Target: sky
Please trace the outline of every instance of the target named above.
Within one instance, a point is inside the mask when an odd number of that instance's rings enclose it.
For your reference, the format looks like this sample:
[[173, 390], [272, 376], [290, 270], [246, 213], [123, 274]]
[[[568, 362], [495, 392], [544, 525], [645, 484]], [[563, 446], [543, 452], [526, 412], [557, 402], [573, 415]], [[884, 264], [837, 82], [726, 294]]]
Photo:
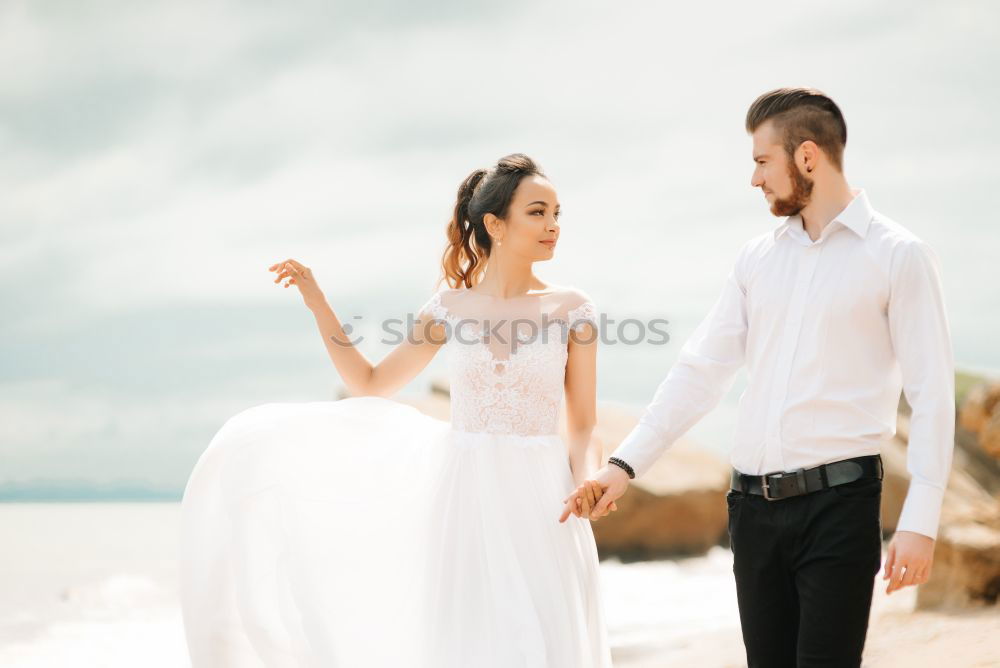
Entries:
[[[129, 481], [178, 490], [211, 437], [228, 416], [257, 403], [333, 399], [342, 384], [298, 295], [273, 284], [268, 265], [292, 257], [311, 267], [337, 315], [370, 323], [416, 310], [434, 290], [455, 190], [470, 172], [514, 151], [532, 155], [556, 186], [562, 208], [560, 245], [553, 260], [535, 266], [540, 278], [584, 289], [608, 317], [667, 318], [672, 340], [665, 346], [605, 346], [599, 354], [599, 399], [643, 407], [669, 369], [684, 338], [709, 310], [743, 241], [778, 224], [749, 182], [753, 163], [742, 117], [759, 92], [785, 85], [814, 85], [838, 101], [849, 126], [844, 172], [876, 208], [931, 244], [940, 256], [957, 363], [961, 368], [1000, 373], [1000, 282], [996, 281], [1000, 242], [993, 200], [999, 180], [1000, 8], [990, 2], [840, 2], [824, 7], [799, 2], [690, 4], [578, 1], [483, 3], [433, 2], [62, 2], [2, 0], [0, 9], [0, 131], [0, 257], [6, 270], [0, 293], [0, 483], [40, 480]], [[724, 448], [739, 382], [717, 413], [691, 433]], [[437, 358], [403, 393], [418, 393], [445, 370]], [[362, 349], [374, 363], [388, 351], [371, 336]]]

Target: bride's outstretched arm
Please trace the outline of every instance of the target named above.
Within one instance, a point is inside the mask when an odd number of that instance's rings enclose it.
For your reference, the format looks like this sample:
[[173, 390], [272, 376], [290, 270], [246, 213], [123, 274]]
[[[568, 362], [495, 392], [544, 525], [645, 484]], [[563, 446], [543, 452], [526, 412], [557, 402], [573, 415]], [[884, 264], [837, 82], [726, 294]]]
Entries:
[[352, 396], [390, 396], [408, 383], [429, 363], [445, 340], [443, 328], [425, 318], [416, 321], [407, 337], [400, 343], [377, 365], [373, 365], [354, 345], [316, 282], [311, 270], [295, 260], [290, 259], [271, 266], [268, 270], [278, 272], [277, 282], [287, 278], [286, 286], [295, 285], [315, 318], [329, 356]]

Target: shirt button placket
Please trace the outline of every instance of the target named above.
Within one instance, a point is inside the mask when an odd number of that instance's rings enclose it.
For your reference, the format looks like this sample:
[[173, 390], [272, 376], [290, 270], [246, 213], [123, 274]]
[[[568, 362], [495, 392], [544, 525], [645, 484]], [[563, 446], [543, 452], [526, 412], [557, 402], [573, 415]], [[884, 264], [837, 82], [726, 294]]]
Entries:
[[767, 472], [775, 470], [786, 470], [781, 449], [781, 438], [780, 425], [793, 363], [809, 295], [809, 288], [818, 263], [822, 244], [812, 244], [800, 248], [794, 286], [780, 342], [778, 359], [774, 376], [774, 382], [767, 420], [765, 467]]

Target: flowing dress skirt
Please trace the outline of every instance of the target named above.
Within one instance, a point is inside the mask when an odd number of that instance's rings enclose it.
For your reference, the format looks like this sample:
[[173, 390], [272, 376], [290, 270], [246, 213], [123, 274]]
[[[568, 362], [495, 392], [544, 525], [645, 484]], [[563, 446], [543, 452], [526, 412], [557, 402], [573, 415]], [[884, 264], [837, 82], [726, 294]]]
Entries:
[[233, 416], [219, 430], [193, 469], [182, 500], [180, 563], [182, 613], [193, 668], [432, 666], [436, 668], [609, 667], [611, 662], [600, 596], [598, 561], [590, 522], [573, 517], [559, 524], [562, 501], [574, 488], [565, 443], [558, 435], [527, 436], [463, 432], [408, 405], [382, 397], [358, 397], [332, 401], [261, 404]]

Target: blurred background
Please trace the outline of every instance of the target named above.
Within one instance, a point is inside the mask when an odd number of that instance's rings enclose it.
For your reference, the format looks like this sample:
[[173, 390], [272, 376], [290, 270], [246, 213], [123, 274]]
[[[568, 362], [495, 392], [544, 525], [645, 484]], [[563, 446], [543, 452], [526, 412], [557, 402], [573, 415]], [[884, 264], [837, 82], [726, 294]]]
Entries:
[[[810, 85], [834, 97], [848, 121], [845, 173], [876, 208], [930, 243], [941, 259], [956, 360], [980, 417], [965, 423], [972, 453], [993, 419], [988, 379], [1000, 376], [1000, 243], [995, 202], [1000, 144], [1000, 8], [989, 2], [776, 3], [506, 2], [166, 2], [1, 0], [0, 16], [0, 252], [6, 276], [0, 292], [0, 531], [0, 664], [7, 665], [185, 665], [187, 658], [176, 600], [175, 525], [186, 478], [215, 432], [230, 415], [260, 402], [335, 399], [343, 387], [298, 292], [274, 285], [268, 265], [292, 257], [311, 267], [341, 321], [359, 321], [365, 355], [375, 362], [391, 349], [379, 343], [378, 322], [413, 312], [433, 293], [456, 189], [469, 172], [513, 151], [530, 154], [554, 182], [562, 205], [560, 245], [553, 260], [535, 267], [543, 280], [584, 289], [609, 318], [669, 319], [667, 345], [604, 345], [599, 352], [599, 393], [608, 441], [622, 437], [669, 369], [682, 343], [710, 308], [743, 241], [778, 224], [749, 182], [753, 164], [742, 118], [756, 95], [781, 85]], [[638, 551], [626, 528], [598, 535], [616, 665], [740, 665], [744, 662], [724, 522], [720, 532]], [[1000, 631], [995, 605], [1000, 577], [986, 565], [981, 596], [921, 598], [913, 589], [876, 600], [867, 656], [874, 665], [894, 665], [903, 646], [923, 661], [948, 656], [954, 665], [991, 665], [984, 634]], [[718, 478], [731, 438], [742, 375], [721, 406], [692, 429], [674, 455], [703, 470], [718, 522]], [[1000, 546], [988, 520], [997, 496], [990, 460], [971, 454], [972, 501], [995, 563]], [[633, 494], [673, 528], [679, 515], [656, 503], [694, 498], [664, 482]], [[446, 370], [440, 355], [399, 396], [419, 403]], [[929, 641], [935, 629], [955, 646]]]

